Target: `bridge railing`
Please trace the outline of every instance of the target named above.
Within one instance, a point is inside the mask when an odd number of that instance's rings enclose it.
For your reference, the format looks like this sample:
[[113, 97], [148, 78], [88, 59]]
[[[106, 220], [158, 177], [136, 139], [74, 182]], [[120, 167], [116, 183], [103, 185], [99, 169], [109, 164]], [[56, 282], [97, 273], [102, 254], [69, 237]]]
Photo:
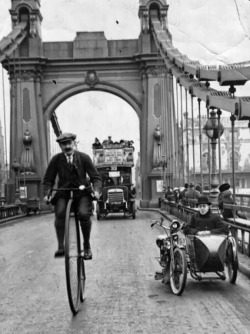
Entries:
[[27, 205], [25, 204], [21, 204], [15, 205], [17, 204], [10, 204], [12, 205], [8, 205], [0, 206], [0, 225], [5, 219], [10, 218], [12, 218], [16, 216], [20, 216], [21, 215], [26, 214], [27, 210]]
[[[235, 237], [237, 244], [239, 252], [246, 255], [250, 257], [250, 220], [246, 220], [241, 218], [235, 218], [231, 218], [227, 220], [228, 221], [223, 220], [226, 224], [230, 226], [231, 233]], [[197, 213], [197, 209], [194, 207], [184, 205], [163, 199], [160, 200], [161, 206], [161, 210], [163, 210], [185, 222], [189, 222], [193, 214]], [[245, 211], [250, 213], [250, 208], [244, 206], [238, 205], [225, 204], [225, 207], [234, 210], [235, 213], [237, 209], [245, 212]], [[217, 206], [212, 206], [212, 211], [219, 213]], [[196, 202], [196, 200], [189, 200], [190, 203]]]

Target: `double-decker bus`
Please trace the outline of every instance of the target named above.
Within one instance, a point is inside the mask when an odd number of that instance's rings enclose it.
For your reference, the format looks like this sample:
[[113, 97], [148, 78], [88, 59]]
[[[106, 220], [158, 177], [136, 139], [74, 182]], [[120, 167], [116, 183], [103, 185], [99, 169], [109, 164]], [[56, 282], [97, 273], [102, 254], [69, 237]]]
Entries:
[[103, 188], [101, 197], [97, 202], [96, 212], [97, 214], [97, 219], [106, 218], [108, 214], [115, 213], [122, 213], [126, 216], [132, 216], [134, 220], [136, 216], [135, 197], [136, 195], [134, 186], [132, 182], [132, 169], [134, 165], [134, 148], [132, 145], [132, 141], [122, 141], [114, 143], [109, 139], [98, 145], [93, 145], [93, 161], [102, 178], [102, 184]]

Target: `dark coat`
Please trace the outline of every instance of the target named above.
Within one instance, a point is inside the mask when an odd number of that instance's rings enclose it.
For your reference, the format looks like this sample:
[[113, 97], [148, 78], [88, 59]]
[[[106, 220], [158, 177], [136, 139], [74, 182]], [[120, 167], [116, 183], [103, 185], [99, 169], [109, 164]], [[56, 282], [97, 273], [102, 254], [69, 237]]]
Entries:
[[223, 198], [219, 201], [218, 206], [222, 213], [223, 217], [225, 220], [229, 218], [233, 218], [234, 216], [233, 214], [233, 210], [231, 209], [224, 208], [223, 206], [224, 202], [226, 204], [235, 204], [232, 198], [230, 197], [226, 198]]
[[199, 212], [191, 217], [191, 219], [189, 223], [184, 226], [183, 230], [184, 234], [189, 234], [193, 235], [200, 231], [209, 231], [213, 234], [227, 234], [229, 233], [228, 226], [224, 223], [223, 222], [218, 214], [214, 214], [209, 210], [205, 215], [201, 215]]
[[73, 164], [68, 163], [64, 153], [60, 153], [53, 156], [48, 166], [44, 176], [43, 183], [45, 191], [47, 191], [53, 187], [55, 183], [56, 178], [58, 177], [58, 188], [71, 187], [77, 187], [81, 185], [88, 185], [87, 175], [89, 177], [95, 191], [101, 192], [102, 183], [101, 181], [101, 177], [93, 163], [90, 157], [86, 154], [78, 151], [74, 151]]
[[185, 192], [185, 197], [189, 199], [199, 199], [197, 198], [201, 197], [201, 195], [199, 191], [192, 188], [191, 188]]
[[[226, 196], [222, 196], [218, 204], [218, 206], [221, 212], [224, 219], [226, 220], [230, 218], [234, 218], [234, 214], [233, 210], [228, 208], [224, 208], [224, 205], [222, 204], [231, 204], [236, 205], [236, 204], [231, 197]], [[244, 213], [243, 213], [236, 211], [235, 214], [236, 218], [239, 217], [237, 218], [247, 219], [247, 218]]]

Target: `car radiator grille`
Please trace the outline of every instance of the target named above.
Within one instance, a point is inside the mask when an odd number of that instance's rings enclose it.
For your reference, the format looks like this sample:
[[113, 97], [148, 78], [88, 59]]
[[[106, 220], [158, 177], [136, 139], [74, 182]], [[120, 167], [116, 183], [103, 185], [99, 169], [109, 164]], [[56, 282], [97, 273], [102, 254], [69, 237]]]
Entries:
[[122, 191], [120, 192], [109, 192], [108, 195], [108, 202], [110, 203], [119, 202], [123, 202], [123, 193]]

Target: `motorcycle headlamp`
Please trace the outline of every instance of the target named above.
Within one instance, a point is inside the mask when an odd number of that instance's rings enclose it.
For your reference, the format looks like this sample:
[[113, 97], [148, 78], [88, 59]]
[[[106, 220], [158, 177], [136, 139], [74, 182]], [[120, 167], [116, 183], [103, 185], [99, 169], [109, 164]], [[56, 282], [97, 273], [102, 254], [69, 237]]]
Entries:
[[169, 238], [168, 240], [167, 238], [164, 242], [164, 246], [168, 249], [170, 249], [171, 245]]
[[174, 236], [173, 234], [173, 239], [176, 243], [178, 240], [178, 235], [176, 234]]

